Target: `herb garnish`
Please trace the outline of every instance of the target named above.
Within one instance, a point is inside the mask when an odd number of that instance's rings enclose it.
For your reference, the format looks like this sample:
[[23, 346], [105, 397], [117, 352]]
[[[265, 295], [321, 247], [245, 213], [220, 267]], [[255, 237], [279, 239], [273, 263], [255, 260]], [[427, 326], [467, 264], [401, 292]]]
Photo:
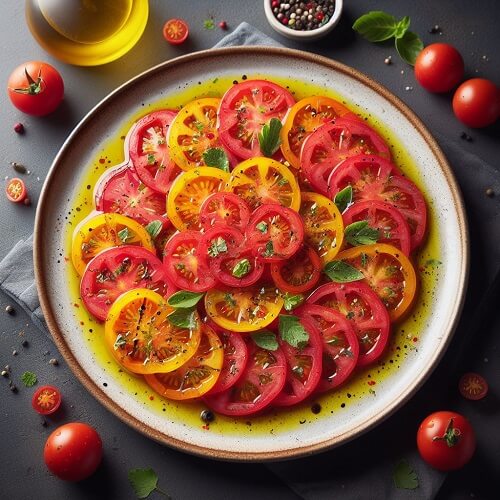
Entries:
[[289, 292], [287, 292], [283, 295], [284, 303], [284, 308], [286, 311], [290, 311], [295, 308], [302, 304], [305, 298], [304, 295], [300, 294], [293, 294]]
[[279, 346], [278, 341], [276, 337], [276, 334], [268, 330], [263, 330], [252, 334], [252, 338], [257, 346], [264, 349], [272, 351], [276, 351]]
[[393, 473], [393, 477], [394, 483], [397, 488], [406, 489], [414, 489], [418, 488], [419, 484], [418, 477], [415, 471], [412, 469], [407, 460], [401, 460], [394, 468]]
[[208, 30], [212, 30], [215, 29], [215, 24], [213, 18], [208, 18], [210, 19], [205, 19], [203, 22], [203, 27]]
[[279, 147], [281, 142], [280, 135], [282, 124], [280, 120], [276, 118], [272, 118], [269, 123], [265, 124], [262, 128], [262, 130], [259, 134], [258, 138], [261, 151], [264, 156], [270, 157], [277, 151]]
[[201, 299], [205, 295], [202, 292], [198, 293], [182, 290], [181, 290], [171, 295], [166, 302], [171, 306], [175, 308], [182, 309], [188, 309], [194, 307]]
[[354, 267], [347, 263], [343, 261], [339, 260], [335, 260], [326, 264], [324, 271], [327, 276], [333, 281], [339, 283], [346, 283], [360, 280], [364, 278], [363, 273]]
[[167, 315], [167, 319], [171, 324], [180, 328], [186, 328], [192, 330], [196, 328], [197, 323], [197, 319], [195, 310], [190, 308], [180, 308], [173, 311], [173, 312]]
[[227, 252], [228, 249], [226, 241], [221, 237], [218, 237], [214, 242], [213, 240], [207, 252], [210, 257], [217, 257], [219, 254]]
[[35, 373], [28, 371], [27, 371], [22, 374], [21, 379], [21, 380], [26, 387], [30, 387], [34, 386], [37, 382], [37, 377]]
[[229, 172], [229, 160], [225, 151], [221, 148], [208, 148], [203, 154], [203, 159], [206, 166], [213, 167], [220, 169], [226, 172]]
[[152, 468], [147, 469], [133, 469], [129, 471], [128, 476], [129, 481], [138, 499], [145, 499], [154, 491], [156, 491], [168, 499], [172, 498], [157, 486], [158, 481], [158, 477]]
[[146, 230], [154, 240], [160, 233], [163, 228], [163, 223], [159, 220], [154, 220], [147, 224], [145, 228]]
[[238, 262], [237, 262], [232, 271], [232, 276], [233, 276], [237, 278], [241, 278], [245, 276], [250, 272], [251, 268], [250, 262], [249, 260], [245, 258]]
[[352, 203], [353, 195], [353, 190], [350, 184], [336, 194], [334, 198], [334, 203], [342, 214]]
[[264, 252], [262, 254], [263, 257], [271, 257], [275, 254], [274, 249], [273, 242], [270, 240], [266, 243]]
[[268, 225], [266, 222], [262, 221], [255, 226], [257, 230], [264, 234], [268, 231]]
[[354, 246], [375, 244], [378, 240], [380, 236], [379, 230], [372, 228], [369, 224], [367, 220], [360, 221], [354, 222], [345, 227], [344, 235], [347, 242]]
[[297, 348], [301, 348], [305, 346], [309, 339], [309, 335], [301, 323], [297, 316], [289, 315], [279, 315], [279, 332], [281, 338], [293, 347]]
[[117, 234], [119, 238], [122, 243], [126, 243], [127, 240], [131, 238], [131, 236], [128, 228], [126, 227], [125, 227], [117, 233]]

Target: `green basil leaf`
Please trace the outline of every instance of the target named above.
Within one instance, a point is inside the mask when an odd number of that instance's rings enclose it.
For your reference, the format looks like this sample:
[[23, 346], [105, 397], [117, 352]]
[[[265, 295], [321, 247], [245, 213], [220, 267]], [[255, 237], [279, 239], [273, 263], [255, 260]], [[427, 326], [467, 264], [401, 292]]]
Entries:
[[160, 233], [163, 228], [163, 223], [159, 220], [154, 220], [149, 223], [145, 228], [152, 238], [155, 239]]
[[267, 233], [268, 229], [268, 226], [266, 222], [262, 221], [256, 225], [256, 229], [257, 229], [262, 233], [264, 234]]
[[396, 39], [402, 38], [408, 29], [410, 25], [410, 19], [408, 16], [404, 16], [397, 24], [396, 29], [394, 35]]
[[418, 488], [419, 484], [418, 477], [415, 471], [411, 467], [407, 460], [402, 460], [394, 467], [393, 474], [393, 480], [396, 487], [402, 489], [408, 489], [412, 490]]
[[206, 150], [203, 154], [203, 159], [206, 166], [213, 167], [220, 169], [226, 172], [229, 172], [229, 160], [225, 151], [221, 148], [211, 148]]
[[180, 328], [184, 328], [192, 330], [196, 327], [197, 322], [195, 310], [187, 308], [182, 309], [180, 308], [175, 310], [167, 316], [167, 318], [171, 324]]
[[270, 240], [266, 243], [264, 252], [262, 254], [263, 257], [271, 257], [275, 254], [274, 247], [272, 240]]
[[224, 253], [228, 251], [228, 249], [226, 241], [222, 237], [218, 237], [216, 240], [212, 241], [212, 242], [207, 252], [210, 257], [217, 257], [219, 254]]
[[415, 33], [408, 31], [407, 30], [403, 37], [395, 40], [396, 48], [401, 58], [409, 64], [413, 66], [418, 55], [424, 47], [423, 43], [420, 39]]
[[379, 230], [372, 228], [369, 224], [367, 220], [361, 220], [353, 223], [345, 227], [344, 236], [348, 243], [354, 246], [375, 244], [378, 240], [380, 236]]
[[292, 294], [288, 292], [287, 291], [283, 297], [284, 301], [284, 308], [286, 311], [290, 311], [295, 308], [302, 304], [305, 298], [304, 295], [300, 294]]
[[259, 134], [258, 138], [261, 151], [264, 156], [271, 157], [278, 149], [280, 145], [281, 141], [280, 137], [280, 133], [282, 125], [281, 121], [277, 118], [272, 118], [269, 123], [265, 124], [262, 128], [262, 130]]
[[174, 308], [183, 309], [191, 308], [197, 305], [197, 304], [201, 299], [204, 295], [204, 292], [198, 293], [182, 290], [173, 294], [168, 298], [167, 303]]
[[398, 24], [394, 16], [381, 11], [372, 11], [357, 19], [353, 25], [353, 29], [370, 42], [377, 42], [386, 40], [394, 37]]
[[132, 237], [131, 236], [128, 227], [126, 227], [116, 233], [122, 243], [126, 243], [127, 240]]
[[157, 474], [155, 473], [153, 469], [149, 468], [150, 469], [134, 469], [130, 470], [128, 474], [128, 478], [136, 496], [139, 499], [145, 499], [157, 488], [158, 478]]
[[335, 260], [326, 264], [324, 268], [325, 273], [332, 281], [340, 283], [346, 283], [360, 280], [364, 278], [363, 273], [354, 267], [347, 263], [343, 261], [335, 261]]
[[245, 276], [250, 272], [251, 268], [250, 262], [249, 260], [245, 258], [238, 262], [237, 262], [232, 271], [232, 275], [237, 278], [241, 278]]
[[342, 214], [352, 203], [353, 195], [353, 190], [350, 184], [336, 194], [334, 198], [334, 203]]
[[263, 349], [272, 351], [276, 351], [279, 346], [278, 341], [276, 337], [276, 334], [270, 331], [266, 330], [262, 330], [252, 334], [252, 338], [257, 346]]
[[305, 347], [309, 339], [309, 335], [301, 323], [297, 316], [289, 315], [279, 315], [279, 331], [281, 339], [283, 340], [293, 347], [298, 348]]

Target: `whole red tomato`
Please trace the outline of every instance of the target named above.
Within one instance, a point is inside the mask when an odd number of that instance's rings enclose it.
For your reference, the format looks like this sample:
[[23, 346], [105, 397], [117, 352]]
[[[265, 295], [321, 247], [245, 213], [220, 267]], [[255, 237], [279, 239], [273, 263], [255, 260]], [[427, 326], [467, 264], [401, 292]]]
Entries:
[[102, 457], [102, 442], [100, 436], [93, 427], [83, 423], [75, 422], [63, 425], [58, 428], [48, 437], [44, 450], [44, 459], [47, 466], [52, 473], [61, 479], [69, 481], [80, 481], [92, 475], [100, 464]]
[[459, 469], [469, 462], [475, 452], [476, 444], [476, 440], [474, 431], [468, 420], [458, 413], [447, 411], [440, 411], [432, 414], [423, 420], [417, 432], [417, 445], [421, 456], [428, 464], [437, 469], [444, 471]]
[[47, 63], [38, 61], [31, 61], [18, 66], [11, 74], [8, 80], [8, 94], [11, 101], [16, 108], [25, 113], [36, 116], [43, 116], [52, 112], [59, 106], [64, 94], [64, 85], [63, 80], [59, 72], [52, 66]]
[[436, 43], [428, 46], [423, 49], [416, 58], [415, 67], [415, 76], [417, 80], [427, 91], [440, 93], [448, 91], [458, 85], [462, 78], [464, 73], [464, 62], [462, 57], [458, 51], [453, 46], [443, 43]]
[[500, 115], [500, 93], [498, 88], [494, 83], [489, 80], [480, 78], [475, 78], [466, 81], [459, 86], [454, 95], [453, 100], [453, 109], [456, 116], [460, 121], [472, 128], [478, 128], [487, 126], [494, 123]]

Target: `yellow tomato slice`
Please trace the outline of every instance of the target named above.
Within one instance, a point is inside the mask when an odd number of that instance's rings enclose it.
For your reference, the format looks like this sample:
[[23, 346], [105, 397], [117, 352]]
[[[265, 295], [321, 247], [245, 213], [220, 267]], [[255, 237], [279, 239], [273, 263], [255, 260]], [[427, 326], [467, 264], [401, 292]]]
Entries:
[[218, 132], [216, 127], [217, 123], [217, 111], [221, 100], [217, 98], [203, 98], [188, 103], [182, 108], [172, 122], [169, 128], [168, 143], [170, 154], [175, 163], [184, 170], [188, 170], [205, 165], [203, 157], [203, 153], [208, 149], [219, 146]]
[[333, 260], [341, 248], [343, 241], [344, 226], [341, 213], [333, 202], [324, 196], [320, 194], [312, 192], [302, 192], [301, 197], [301, 205], [299, 211], [304, 223], [305, 241], [311, 247], [319, 254], [324, 264]]
[[388, 244], [378, 243], [380, 244], [358, 246], [343, 251], [338, 254], [335, 260], [341, 260], [353, 266], [362, 272], [366, 281], [377, 294], [388, 309], [392, 321], [398, 321], [408, 310], [416, 296], [417, 286], [417, 279], [414, 267], [408, 258], [400, 249]]
[[180, 174], [173, 183], [167, 198], [167, 216], [175, 227], [180, 231], [188, 229], [198, 230], [201, 228], [199, 218], [200, 207], [207, 197], [211, 194], [222, 190], [229, 178], [229, 174], [217, 168], [209, 167], [199, 167]]
[[252, 210], [263, 204], [268, 203], [278, 203], [291, 209], [298, 210], [300, 205], [300, 190], [294, 175], [286, 166], [274, 160], [264, 157], [255, 157], [247, 160], [237, 165], [233, 170], [225, 189], [234, 193], [247, 202]]
[[148, 289], [140, 288], [122, 294], [113, 304], [108, 314], [105, 325], [105, 338], [107, 346], [114, 357], [122, 367], [134, 373], [145, 374], [170, 372], [179, 368], [194, 355], [200, 343], [201, 335], [201, 323], [197, 311], [193, 313], [194, 328], [181, 328], [172, 324], [167, 316], [174, 310], [161, 295]]
[[224, 352], [222, 344], [216, 333], [208, 325], [203, 324], [200, 344], [195, 354], [186, 363], [176, 370], [168, 373], [160, 373], [149, 375], [145, 375], [146, 382], [159, 394], [169, 399], [178, 400], [186, 400], [201, 397], [213, 387], [217, 381], [222, 367], [224, 356]]
[[250, 286], [252, 287], [238, 288], [210, 289], [205, 296], [205, 308], [208, 315], [217, 325], [225, 329], [236, 332], [251, 332], [261, 329], [273, 322], [277, 317], [282, 308], [284, 302], [278, 290], [273, 286]]
[[295, 168], [300, 168], [300, 151], [305, 138], [311, 133], [324, 124], [331, 121], [337, 117], [352, 113], [349, 109], [336, 100], [327, 97], [317, 96], [310, 96], [299, 101], [289, 110], [280, 133], [281, 139], [281, 150], [287, 161]]
[[100, 213], [97, 215], [94, 213], [79, 224], [74, 230], [72, 242], [72, 261], [75, 268], [80, 275], [83, 275], [87, 264], [90, 260], [105, 249], [122, 245], [134, 245], [141, 246], [155, 253], [155, 248], [153, 240], [145, 228], [136, 221], [123, 215], [115, 213]]

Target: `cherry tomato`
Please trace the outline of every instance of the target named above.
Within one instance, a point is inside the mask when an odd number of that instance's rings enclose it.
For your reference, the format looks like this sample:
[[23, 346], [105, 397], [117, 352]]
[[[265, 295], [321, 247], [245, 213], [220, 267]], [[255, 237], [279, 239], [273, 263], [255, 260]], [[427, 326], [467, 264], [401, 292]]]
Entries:
[[500, 115], [500, 92], [497, 86], [488, 79], [475, 78], [466, 81], [457, 88], [453, 97], [453, 109], [456, 116], [461, 122], [470, 127], [475, 128], [481, 128], [495, 123]]
[[15, 203], [23, 202], [26, 198], [27, 194], [27, 190], [25, 184], [23, 180], [18, 178], [13, 178], [8, 181], [6, 188], [6, 195], [9, 200]]
[[38, 414], [47, 415], [54, 413], [60, 406], [62, 400], [60, 391], [55, 387], [49, 385], [45, 385], [38, 388], [33, 395], [32, 402], [32, 406]]
[[216, 225], [222, 224], [239, 229], [240, 231], [244, 232], [249, 221], [250, 217], [250, 210], [247, 204], [238, 196], [232, 193], [224, 192], [220, 192], [209, 195], [202, 204], [200, 208], [200, 223], [203, 229], [207, 230]]
[[460, 378], [459, 383], [459, 390], [462, 396], [467, 399], [472, 400], [478, 400], [482, 399], [487, 395], [488, 391], [488, 385], [485, 379], [479, 374], [470, 372], [465, 374]]
[[68, 481], [80, 481], [92, 475], [95, 471], [101, 462], [102, 456], [102, 442], [100, 436], [94, 428], [86, 424], [78, 422], [64, 424], [51, 433], [46, 442], [44, 449], [44, 460], [49, 470], [55, 475], [61, 479]]
[[128, 149], [131, 163], [141, 181], [151, 189], [167, 194], [172, 183], [181, 170], [171, 159], [167, 143], [167, 134], [170, 126], [178, 111], [165, 109], [148, 114], [135, 123], [128, 136]]
[[109, 351], [120, 365], [131, 372], [141, 374], [164, 373], [176, 370], [189, 360], [195, 353], [200, 343], [201, 337], [201, 322], [197, 312], [193, 312], [192, 320], [193, 324], [183, 327], [173, 325], [167, 316], [175, 311], [162, 296], [151, 290], [140, 288], [122, 294], [113, 304], [106, 319], [105, 328], [105, 340]]
[[441, 93], [449, 91], [459, 84], [463, 77], [464, 71], [464, 62], [462, 57], [456, 48], [448, 44], [442, 43], [434, 43], [424, 48], [418, 55], [416, 59], [414, 68], [417, 81], [427, 90], [431, 92]]
[[166, 41], [173, 45], [179, 45], [183, 43], [187, 38], [189, 34], [189, 28], [187, 23], [183, 19], [169, 19], [164, 25], [163, 28], [163, 35]]
[[448, 411], [438, 411], [426, 417], [420, 425], [417, 434], [417, 445], [421, 456], [428, 464], [437, 469], [444, 471], [459, 469], [469, 462], [475, 452], [476, 444], [476, 440], [474, 431], [468, 420], [463, 416], [457, 413]]
[[226, 92], [222, 98], [218, 114], [219, 124], [218, 128], [221, 141], [233, 154], [242, 159], [247, 159], [262, 156], [258, 137], [264, 125], [274, 118], [282, 120], [295, 101], [290, 92], [275, 83], [263, 80], [249, 80], [234, 85]]
[[64, 94], [64, 85], [63, 80], [59, 72], [52, 66], [44, 62], [36, 61], [31, 61], [18, 66], [10, 75], [8, 81], [8, 91], [9, 97], [14, 106], [23, 112], [35, 116], [44, 116], [51, 113], [59, 106]]
[[126, 245], [106, 249], [89, 262], [83, 274], [80, 286], [80, 294], [87, 310], [98, 320], [104, 321], [114, 301], [123, 293], [136, 288], [145, 288], [155, 291], [166, 297], [169, 293], [169, 282], [162, 262], [151, 251], [137, 246]]

